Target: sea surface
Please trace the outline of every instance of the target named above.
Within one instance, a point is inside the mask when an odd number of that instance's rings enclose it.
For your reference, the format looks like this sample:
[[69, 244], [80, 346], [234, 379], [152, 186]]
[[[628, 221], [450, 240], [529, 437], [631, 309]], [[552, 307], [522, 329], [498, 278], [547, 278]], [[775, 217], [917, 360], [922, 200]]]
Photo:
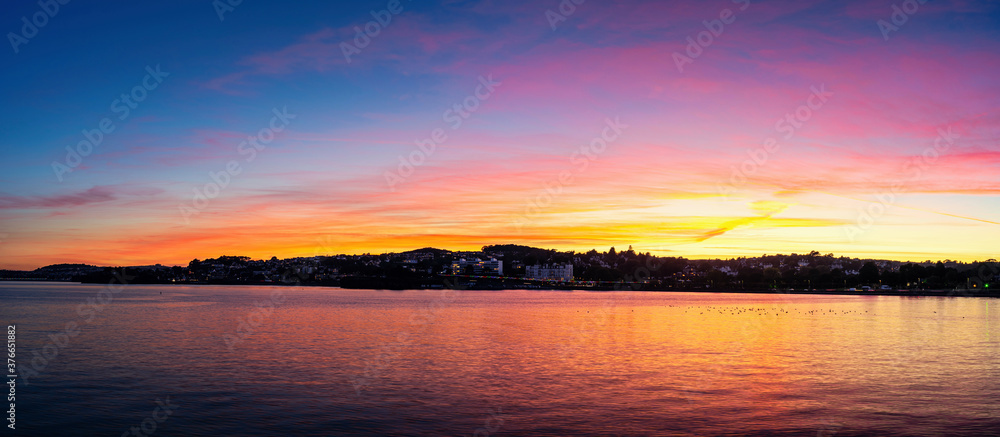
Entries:
[[5, 427], [1, 435], [120, 436], [134, 428], [142, 435], [170, 436], [401, 435], [495, 436], [548, 435], [804, 435], [809, 436], [1000, 435], [1000, 299], [955, 297], [891, 297], [693, 293], [445, 290], [419, 291], [344, 290], [333, 288], [234, 286], [117, 286], [0, 282], [0, 321], [16, 327], [16, 432]]

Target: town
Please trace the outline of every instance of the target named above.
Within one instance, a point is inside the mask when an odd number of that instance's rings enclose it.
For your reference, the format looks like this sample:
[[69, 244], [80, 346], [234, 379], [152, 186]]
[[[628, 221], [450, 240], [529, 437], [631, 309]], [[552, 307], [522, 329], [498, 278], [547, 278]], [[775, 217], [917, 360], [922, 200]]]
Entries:
[[452, 251], [428, 248], [399, 253], [321, 256], [284, 259], [254, 260], [245, 256], [223, 256], [204, 260], [194, 259], [186, 266], [163, 266], [99, 267], [81, 264], [60, 264], [29, 271], [0, 270], [0, 280], [37, 280], [106, 283], [118, 274], [135, 284], [209, 284], [312, 285], [368, 289], [424, 289], [460, 287], [474, 289], [565, 289], [683, 291], [825, 292], [859, 294], [922, 294], [960, 291], [964, 295], [996, 295], [997, 291], [990, 286], [1000, 281], [1000, 267], [995, 259], [969, 263], [947, 260], [943, 261], [907, 262], [839, 257], [814, 251], [808, 254], [772, 255], [750, 258], [696, 260], [679, 257], [661, 257], [628, 249], [619, 252], [613, 247], [605, 252], [566, 252], [515, 245], [484, 246], [481, 251]]

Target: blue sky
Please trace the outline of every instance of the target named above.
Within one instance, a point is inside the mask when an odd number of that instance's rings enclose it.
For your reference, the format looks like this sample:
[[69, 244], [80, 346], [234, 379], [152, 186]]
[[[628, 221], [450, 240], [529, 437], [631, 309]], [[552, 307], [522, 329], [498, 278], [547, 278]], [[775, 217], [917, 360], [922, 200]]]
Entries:
[[[835, 1], [585, 2], [552, 26], [546, 15], [561, 3], [478, 1], [401, 2], [402, 11], [347, 64], [342, 49], [389, 1], [282, 3], [246, 0], [220, 18], [212, 1], [90, 2], [75, 0], [63, 5], [27, 44], [0, 50], [4, 129], [0, 143], [0, 266], [31, 267], [57, 262], [172, 263], [225, 253], [267, 257], [315, 253], [397, 250], [432, 245], [456, 250], [511, 242], [566, 249], [632, 245], [645, 251], [701, 257], [815, 250], [896, 258], [988, 258], [996, 251], [982, 241], [997, 236], [1000, 150], [997, 106], [1000, 27], [1000, 6], [994, 2], [955, 1], [926, 3], [885, 39], [877, 23], [892, 19], [894, 1]], [[774, 121], [801, 107], [817, 85], [836, 92], [761, 169], [732, 187], [733, 172], [765, 138], [776, 135]], [[540, 208], [536, 201], [562, 172], [582, 168], [573, 162], [614, 118], [629, 128]], [[107, 116], [116, 126], [77, 168], [58, 179], [51, 163], [66, 163], [66, 147], [77, 144]], [[678, 69], [675, 56], [727, 8], [737, 16], [690, 65]], [[296, 115], [252, 163], [239, 153], [239, 143], [270, 125], [276, 107]], [[178, 213], [232, 160], [244, 170], [194, 217]], [[158, 67], [169, 75], [121, 121], [111, 104]], [[904, 166], [927, 151], [943, 129], [954, 129], [961, 139], [914, 175]], [[20, 34], [22, 18], [42, 11], [37, 1], [9, 4], [0, 29]], [[860, 233], [854, 232], [879, 194], [901, 183], [905, 188]], [[431, 156], [418, 156], [415, 144], [439, 128], [449, 136]], [[459, 129], [452, 129], [444, 112], [466, 101], [476, 105]], [[906, 240], [913, 229], [948, 236], [933, 248]], [[473, 97], [486, 77], [503, 84], [485, 98]], [[400, 161], [415, 171], [402, 176]]]

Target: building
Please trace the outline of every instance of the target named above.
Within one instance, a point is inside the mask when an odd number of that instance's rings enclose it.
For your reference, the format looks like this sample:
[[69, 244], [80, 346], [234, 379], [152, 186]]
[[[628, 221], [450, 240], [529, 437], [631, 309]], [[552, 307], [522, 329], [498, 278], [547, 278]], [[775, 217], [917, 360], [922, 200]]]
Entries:
[[734, 276], [734, 277], [738, 275], [738, 272], [734, 270], [728, 266], [723, 266], [718, 269], [718, 270], [730, 276]]
[[525, 278], [535, 280], [546, 280], [569, 281], [573, 281], [573, 265], [569, 263], [558, 265], [540, 265], [526, 266]]
[[473, 267], [473, 275], [482, 276], [480, 275], [491, 276], [503, 276], [503, 265], [502, 260], [498, 260], [494, 258], [490, 258], [486, 260], [482, 260], [478, 258], [468, 260], [463, 257], [452, 262], [452, 275], [465, 275], [469, 266]]

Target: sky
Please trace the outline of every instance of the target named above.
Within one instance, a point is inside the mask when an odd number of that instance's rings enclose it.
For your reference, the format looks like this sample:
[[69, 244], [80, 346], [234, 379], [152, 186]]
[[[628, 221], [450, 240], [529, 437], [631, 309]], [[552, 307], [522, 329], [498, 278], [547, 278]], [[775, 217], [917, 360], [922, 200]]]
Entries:
[[426, 247], [473, 251], [487, 244], [519, 244], [574, 251], [627, 247], [664, 256], [719, 258], [811, 251], [899, 261], [1000, 259], [1000, 3], [989, 1], [853, 1], [715, 0], [694, 2], [565, 0], [313, 1], [88, 1], [7, 3], [0, 25], [9, 44], [0, 49], [0, 117], [0, 268], [29, 269], [56, 263], [108, 265], [185, 265], [192, 259], [234, 254], [261, 258], [400, 251]]

